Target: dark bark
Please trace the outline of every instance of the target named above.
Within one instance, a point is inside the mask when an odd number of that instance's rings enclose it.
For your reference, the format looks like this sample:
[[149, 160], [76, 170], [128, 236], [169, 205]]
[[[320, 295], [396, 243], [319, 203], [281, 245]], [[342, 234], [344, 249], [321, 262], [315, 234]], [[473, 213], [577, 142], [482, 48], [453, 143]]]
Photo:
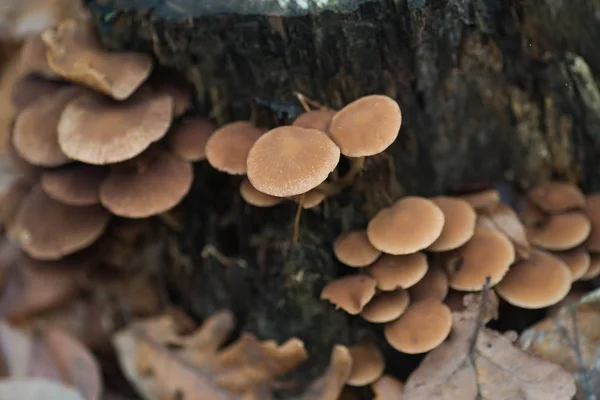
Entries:
[[[233, 306], [244, 319], [241, 327], [281, 341], [294, 334], [306, 340], [320, 367], [332, 343], [354, 341], [361, 331], [358, 319], [345, 317], [317, 298], [324, 283], [346, 270], [335, 262], [330, 250], [333, 238], [343, 230], [365, 226], [366, 218], [404, 193], [428, 195], [450, 191], [466, 183], [507, 181], [522, 190], [551, 177], [572, 180], [588, 190], [600, 188], [597, 160], [600, 137], [600, 95], [594, 79], [600, 72], [598, 1], [510, 0], [336, 0], [332, 10], [273, 9], [274, 1], [166, 0], [91, 0], [90, 5], [101, 28], [106, 46], [152, 52], [161, 65], [172, 67], [184, 74], [195, 89], [196, 113], [211, 113], [219, 123], [248, 117], [263, 120], [279, 111], [295, 114], [300, 110], [291, 93], [298, 91], [330, 107], [340, 107], [363, 94], [380, 93], [392, 96], [400, 102], [404, 118], [400, 136], [385, 154], [368, 160], [365, 171], [352, 189], [331, 200], [317, 212], [304, 213], [301, 242], [296, 248], [290, 244], [294, 206], [265, 211], [244, 206], [236, 194], [236, 182], [199, 165], [196, 186], [188, 202], [188, 225], [180, 243], [198, 266], [192, 273], [194, 292], [183, 296], [199, 316], [225, 305]], [[212, 258], [202, 260], [197, 254], [207, 243], [243, 261], [224, 266]], [[224, 15], [207, 6], [217, 3], [233, 13]], [[262, 263], [255, 260], [266, 247], [269, 251]]]

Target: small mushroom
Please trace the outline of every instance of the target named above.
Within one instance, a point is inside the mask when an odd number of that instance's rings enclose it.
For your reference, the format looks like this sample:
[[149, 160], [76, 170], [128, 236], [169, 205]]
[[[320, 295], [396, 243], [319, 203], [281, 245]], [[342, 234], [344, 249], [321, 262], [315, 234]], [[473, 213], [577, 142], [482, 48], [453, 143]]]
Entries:
[[528, 197], [534, 204], [545, 212], [552, 214], [565, 212], [570, 210], [584, 208], [586, 201], [585, 196], [577, 186], [567, 182], [552, 181], [536, 186], [528, 192]]
[[410, 254], [424, 249], [432, 245], [441, 235], [444, 224], [444, 214], [440, 208], [430, 200], [419, 197], [405, 197], [396, 202], [392, 207], [380, 210], [369, 223], [367, 229], [368, 238], [374, 247], [385, 253], [397, 255]]
[[392, 347], [401, 352], [409, 354], [416, 354], [428, 352], [441, 344], [450, 333], [452, 325], [452, 315], [450, 310], [446, 305], [435, 299], [427, 299], [416, 303], [412, 303], [402, 315], [399, 319], [386, 325], [384, 331], [385, 338]]
[[212, 122], [206, 119], [195, 117], [190, 117], [183, 120], [173, 127], [166, 137], [166, 143], [173, 153], [184, 160], [194, 162], [200, 161], [206, 159], [206, 146], [209, 139], [216, 130], [216, 125]]
[[144, 154], [140, 159], [128, 165], [115, 166], [109, 175], [100, 186], [100, 200], [103, 205], [116, 215], [129, 218], [144, 218], [165, 212], [176, 206], [190, 190], [193, 178], [193, 172], [191, 164], [176, 157], [166, 150], [155, 148]]
[[518, 307], [529, 309], [536, 309], [550, 306], [562, 300], [570, 291], [572, 279], [570, 269], [563, 261], [549, 253], [541, 250], [532, 249], [531, 256], [528, 260], [521, 260], [513, 265], [500, 283], [494, 288], [501, 298]]
[[531, 245], [527, 237], [526, 229], [516, 212], [510, 207], [499, 202], [498, 204], [485, 210], [478, 216], [477, 223], [478, 226], [499, 231], [508, 237], [515, 247], [518, 258], [528, 258], [531, 250]]
[[461, 199], [466, 201], [478, 212], [484, 211], [488, 209], [492, 208], [500, 204], [500, 193], [495, 189], [488, 189], [480, 191], [457, 196]]
[[380, 256], [381, 252], [372, 246], [367, 237], [366, 231], [362, 230], [356, 230], [341, 234], [334, 242], [334, 254], [339, 261], [350, 267], [363, 267], [371, 264]]
[[[120, 52], [108, 52], [104, 51], [101, 43], [91, 23], [82, 20], [66, 19], [55, 28], [46, 30], [41, 36], [48, 49], [47, 58], [50, 68], [57, 74], [66, 79], [89, 87], [97, 91], [112, 97], [117, 100], [124, 100], [130, 97], [134, 92], [148, 77], [152, 69], [152, 61], [150, 57], [144, 54]], [[172, 107], [172, 103], [168, 104]]]
[[321, 131], [327, 133], [331, 122], [333, 118], [337, 111], [325, 109], [320, 110], [312, 110], [302, 114], [297, 117], [292, 124], [292, 126], [296, 126], [308, 129], [313, 129]]
[[260, 137], [264, 134], [265, 130], [255, 126], [250, 121], [237, 121], [225, 125], [218, 129], [211, 135], [206, 144], [206, 156], [209, 163], [213, 168], [231, 175], [244, 175], [247, 171], [247, 160], [250, 150]]
[[107, 175], [108, 171], [104, 167], [82, 164], [76, 164], [55, 170], [49, 170], [42, 173], [40, 182], [43, 190], [49, 196], [58, 201], [69, 205], [80, 206], [92, 205], [100, 203], [99, 192], [100, 185]]
[[374, 263], [367, 269], [368, 273], [376, 279], [378, 289], [385, 291], [392, 291], [401, 288], [407, 289], [413, 286], [424, 277], [428, 269], [427, 257], [424, 253], [418, 252], [413, 254], [403, 255], [396, 255], [384, 254]]
[[319, 131], [292, 126], [283, 126], [271, 130], [260, 137], [249, 152], [247, 162], [248, 177], [253, 186], [262, 192], [279, 197], [288, 197], [305, 193], [323, 183], [339, 162], [340, 150], [330, 138]]
[[499, 283], [506, 274], [515, 259], [514, 247], [505, 235], [497, 231], [483, 228], [477, 228], [471, 240], [463, 246], [444, 255], [443, 265], [448, 275], [450, 287], [457, 290], [468, 291], [482, 290], [489, 276], [491, 287]]
[[98, 205], [77, 207], [63, 204], [56, 201], [45, 194], [40, 186], [36, 186], [29, 192], [18, 212], [14, 224], [14, 232], [23, 249], [32, 257], [41, 260], [56, 260], [86, 247], [95, 242], [105, 230], [110, 219], [110, 213]]
[[346, 384], [352, 386], [365, 386], [374, 382], [382, 376], [385, 366], [385, 362], [380, 351], [374, 343], [366, 341], [363, 341], [349, 348], [350, 354], [352, 358], [352, 367], [349, 378], [347, 379]]
[[448, 277], [444, 271], [438, 265], [434, 264], [429, 266], [427, 272], [419, 282], [409, 288], [410, 299], [414, 302], [429, 298], [433, 298], [442, 301], [446, 298], [449, 290], [449, 286]]
[[120, 103], [95, 94], [90, 94], [81, 96], [72, 101], [63, 112], [58, 125], [59, 141], [60, 147], [67, 156], [75, 160], [97, 165], [117, 163], [131, 159], [140, 154], [154, 142], [162, 138], [167, 131], [171, 123], [172, 113], [172, 99], [165, 95], [153, 95], [146, 92], [137, 94]]
[[281, 203], [284, 199], [279, 197], [271, 196], [267, 194], [261, 192], [255, 189], [246, 177], [242, 182], [240, 186], [240, 193], [242, 197], [247, 203], [256, 207], [271, 207]]
[[590, 267], [591, 261], [591, 257], [588, 251], [586, 251], [582, 246], [577, 248], [560, 252], [554, 252], [553, 254], [564, 262], [570, 270], [573, 282], [583, 277], [586, 273]]
[[529, 229], [528, 236], [531, 243], [543, 249], [559, 251], [573, 248], [583, 243], [589, 237], [591, 230], [591, 224], [589, 219], [582, 212], [576, 211], [572, 211], [561, 214], [547, 216], [547, 219], [540, 224]]
[[59, 82], [46, 80], [36, 75], [30, 74], [21, 77], [13, 86], [11, 96], [11, 102], [18, 113], [40, 98], [56, 93], [61, 88], [66, 84]]
[[341, 308], [349, 314], [354, 315], [359, 314], [367, 303], [372, 299], [376, 292], [375, 288], [376, 284], [375, 280], [369, 276], [364, 274], [357, 274], [355, 275], [349, 275], [335, 280], [327, 284], [323, 289], [321, 293], [321, 299], [328, 300], [338, 308]]
[[407, 291], [403, 289], [397, 289], [390, 292], [380, 292], [365, 306], [360, 314], [364, 320], [374, 323], [384, 323], [392, 321], [400, 317], [404, 313], [410, 302], [409, 296]]
[[585, 281], [597, 278], [600, 274], [600, 254], [594, 253], [595, 254], [591, 254], [590, 265], [588, 269], [585, 273], [580, 279], [580, 280]]
[[296, 196], [292, 196], [293, 202], [299, 203], [303, 197], [302, 204], [303, 209], [311, 209], [316, 207], [322, 203], [327, 197], [325, 193], [317, 188], [316, 188], [304, 193]]
[[371, 400], [400, 400], [404, 389], [404, 384], [392, 376], [387, 374], [385, 374], [370, 386], [376, 397]]
[[586, 203], [583, 211], [586, 216], [589, 220], [591, 224], [591, 231], [589, 235], [584, 244], [587, 249], [592, 252], [600, 252], [600, 194], [593, 194], [586, 197]]
[[442, 196], [429, 199], [438, 206], [442, 211], [444, 215], [444, 225], [440, 236], [427, 249], [430, 251], [440, 252], [455, 249], [465, 244], [473, 235], [475, 230], [476, 214], [472, 206], [466, 201], [456, 198]]

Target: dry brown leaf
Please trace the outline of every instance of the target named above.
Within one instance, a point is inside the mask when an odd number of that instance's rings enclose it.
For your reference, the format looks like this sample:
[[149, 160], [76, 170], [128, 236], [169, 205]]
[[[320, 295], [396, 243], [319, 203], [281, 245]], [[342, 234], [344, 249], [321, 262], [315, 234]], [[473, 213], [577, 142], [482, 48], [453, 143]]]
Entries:
[[576, 399], [594, 399], [600, 391], [600, 289], [597, 289], [574, 304], [566, 306], [556, 313], [533, 326], [520, 335], [519, 344], [521, 348], [558, 364], [574, 374], [577, 385]]
[[85, 400], [80, 393], [73, 389], [57, 382], [40, 379], [9, 379], [0, 382], [0, 400], [12, 400], [16, 399], [21, 400]]
[[464, 311], [453, 313], [454, 322], [453, 331], [448, 340], [430, 353], [408, 379], [401, 399], [455, 400], [475, 399], [498, 400], [570, 400], [576, 391], [573, 377], [560, 366], [522, 351], [513, 345], [514, 334], [510, 333], [503, 335], [481, 325], [489, 320], [489, 311], [497, 311], [489, 308], [489, 301], [481, 302], [482, 297], [489, 298], [490, 292], [477, 295], [469, 295], [465, 298], [467, 307]]
[[0, 322], [0, 350], [8, 370], [8, 374], [11, 379], [25, 379], [38, 378], [57, 382], [73, 387], [87, 400], [96, 400], [100, 398], [102, 383], [99, 367], [95, 359], [83, 345], [61, 331], [54, 329], [40, 329], [29, 336], [4, 322]]
[[500, 232], [506, 235], [514, 245], [518, 257], [522, 259], [528, 259], [531, 250], [531, 246], [526, 234], [526, 230], [517, 213], [509, 206], [500, 202], [492, 208], [487, 209], [478, 217], [478, 224], [482, 225]]

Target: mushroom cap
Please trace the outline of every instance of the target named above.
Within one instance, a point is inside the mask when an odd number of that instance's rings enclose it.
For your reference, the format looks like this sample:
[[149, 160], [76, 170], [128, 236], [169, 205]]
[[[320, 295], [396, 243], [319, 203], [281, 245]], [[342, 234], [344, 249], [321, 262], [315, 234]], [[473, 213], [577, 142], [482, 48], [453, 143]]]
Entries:
[[47, 58], [50, 68], [57, 74], [66, 79], [83, 85], [119, 100], [123, 100], [131, 96], [134, 92], [147, 78], [150, 74], [152, 69], [152, 60], [148, 55], [122, 52], [108, 52], [104, 51], [91, 23], [82, 20], [66, 19], [55, 28], [46, 30], [41, 36], [47, 47]]
[[402, 315], [410, 303], [409, 295], [407, 291], [403, 289], [399, 289], [389, 292], [381, 292], [375, 295], [373, 299], [365, 306], [360, 314], [364, 320], [374, 323], [384, 323], [392, 321], [396, 319]]
[[377, 380], [383, 373], [385, 366], [385, 362], [381, 353], [377, 346], [374, 343], [363, 341], [349, 348], [350, 354], [352, 358], [352, 367], [350, 375], [346, 381], [346, 384], [352, 386], [365, 386]]
[[83, 93], [82, 89], [70, 86], [58, 89], [55, 93], [41, 97], [26, 108], [17, 115], [13, 131], [12, 142], [19, 155], [26, 161], [32, 164], [47, 167], [55, 167], [63, 165], [71, 161], [61, 149], [58, 142], [58, 127], [61, 116], [68, 103], [74, 98]]
[[367, 229], [368, 238], [374, 247], [385, 253], [398, 255], [415, 253], [432, 245], [438, 238], [442, 232], [444, 225], [444, 214], [440, 208], [430, 200], [424, 198], [408, 196], [401, 199], [391, 207], [380, 210], [369, 223]]
[[499, 191], [496, 189], [487, 189], [481, 191], [465, 194], [458, 196], [461, 199], [466, 201], [477, 211], [483, 211], [487, 209], [492, 208], [499, 204], [501, 200]]
[[452, 323], [452, 315], [449, 308], [438, 300], [432, 299], [426, 299], [421, 301], [411, 304], [399, 319], [386, 325], [384, 331], [385, 338], [392, 347], [401, 352], [409, 354], [415, 354], [427, 352], [440, 345], [446, 338], [451, 331]]
[[554, 252], [553, 254], [564, 262], [570, 270], [573, 282], [583, 277], [589, 269], [591, 264], [591, 257], [589, 252], [582, 247], [577, 247], [577, 248], [565, 251], [559, 252]]
[[252, 186], [249, 180], [246, 177], [242, 182], [240, 186], [240, 193], [245, 202], [251, 205], [258, 207], [271, 207], [280, 203], [285, 199], [282, 198], [268, 195], [257, 190]]
[[421, 280], [409, 288], [410, 299], [414, 302], [429, 298], [433, 298], [442, 301], [446, 298], [449, 290], [449, 286], [448, 277], [441, 267], [435, 264], [429, 266], [427, 272]]
[[370, 386], [375, 396], [374, 400], [390, 400], [394, 399], [399, 400], [402, 393], [404, 389], [404, 384], [400, 381], [390, 375], [385, 374]]
[[490, 287], [499, 283], [506, 274], [515, 259], [515, 252], [512, 244], [505, 235], [497, 231], [484, 228], [477, 228], [471, 240], [461, 247], [445, 254], [443, 264], [448, 275], [450, 287], [457, 290], [468, 291], [483, 290], [487, 277], [490, 276]]
[[429, 199], [441, 209], [444, 215], [444, 223], [441, 235], [437, 238], [433, 244], [428, 247], [428, 251], [446, 251], [458, 248], [467, 242], [474, 235], [476, 220], [476, 214], [474, 208], [465, 200], [449, 197], [442, 196]]
[[327, 133], [331, 122], [333, 118], [336, 113], [337, 112], [333, 110], [324, 109], [320, 110], [312, 110], [304, 113], [300, 115], [296, 118], [292, 124], [292, 126], [296, 126], [308, 129], [313, 129], [321, 131]]
[[594, 252], [600, 252], [600, 194], [593, 194], [586, 197], [586, 204], [584, 208], [584, 213], [590, 221], [591, 225], [591, 231], [588, 237], [585, 242], [585, 246], [589, 251]]
[[334, 243], [334, 254], [339, 261], [350, 267], [363, 267], [371, 264], [380, 256], [381, 252], [372, 246], [367, 237], [366, 231], [362, 230], [356, 230], [354, 231], [346, 232], [338, 236]]
[[591, 254], [590, 264], [588, 269], [585, 273], [580, 279], [582, 281], [594, 279], [600, 275], [600, 254], [594, 253]]
[[33, 74], [22, 76], [13, 86], [11, 96], [11, 100], [12, 104], [16, 110], [18, 112], [26, 108], [39, 98], [45, 97], [47, 95], [54, 94], [59, 89], [65, 86], [63, 82], [50, 81]]
[[370, 95], [355, 100], [336, 113], [331, 122], [329, 128], [330, 135], [345, 156], [352, 157], [358, 157], [371, 156], [382, 152], [390, 146], [398, 136], [402, 121], [402, 115], [398, 103], [390, 97], [382, 95]]
[[548, 307], [562, 300], [568, 293], [571, 287], [572, 278], [569, 268], [558, 258], [547, 252], [533, 248], [529, 260], [521, 260], [513, 265], [500, 283], [495, 288], [500, 297], [519, 308], [534, 309]]
[[9, 166], [16, 174], [19, 174], [22, 179], [30, 183], [36, 183], [41, 175], [42, 167], [36, 166], [26, 161], [20, 156], [13, 143], [14, 129], [14, 119], [12, 125], [9, 131], [4, 150], [4, 155]]
[[367, 275], [363, 274], [356, 274], [343, 277], [330, 282], [324, 287], [321, 293], [321, 299], [328, 300], [338, 308], [341, 308], [349, 314], [354, 315], [359, 314], [367, 303], [369, 303], [375, 294], [375, 288], [376, 284], [374, 279]]
[[305, 193], [298, 195], [292, 197], [293, 201], [297, 203], [299, 202], [301, 197], [304, 196], [304, 200], [302, 206], [303, 209], [311, 209], [319, 205], [327, 198], [326, 194], [322, 191], [315, 188]]
[[65, 108], [58, 125], [59, 141], [60, 147], [65, 154], [73, 159], [90, 164], [102, 165], [126, 161], [138, 155], [148, 148], [150, 144], [162, 138], [167, 131], [171, 123], [172, 113], [172, 99], [166, 95], [153, 95], [146, 92], [137, 94], [121, 102], [116, 102], [96, 94], [91, 94], [78, 97]]
[[495, 206], [488, 208], [479, 215], [477, 222], [478, 226], [486, 227], [500, 232], [507, 236], [511, 241], [515, 247], [516, 252], [519, 258], [528, 258], [531, 248], [525, 227], [516, 212], [510, 207], [502, 203], [500, 203]]
[[38, 34], [29, 36], [24, 40], [19, 59], [23, 70], [29, 73], [34, 73], [49, 80], [58, 78], [57, 74], [49, 67], [46, 55], [47, 50], [44, 42], [40, 34]]
[[207, 160], [212, 167], [220, 171], [233, 175], [244, 175], [247, 171], [247, 160], [250, 150], [260, 137], [264, 134], [265, 130], [255, 126], [249, 121], [237, 121], [225, 125], [216, 130], [210, 137], [207, 142], [205, 148]]
[[142, 168], [132, 168], [128, 166], [113, 169], [109, 175], [100, 186], [100, 200], [103, 205], [116, 215], [131, 218], [144, 218], [162, 213], [176, 206], [190, 190], [193, 178], [193, 170], [191, 164], [178, 158], [167, 151], [158, 148], [153, 154], [147, 154], [139, 160]]
[[206, 159], [206, 146], [209, 139], [216, 130], [216, 126], [213, 122], [206, 119], [195, 117], [190, 117], [185, 119], [172, 128], [166, 137], [166, 143], [173, 153], [184, 160], [192, 162], [200, 161]]
[[253, 186], [261, 192], [280, 197], [287, 197], [301, 194], [307, 192], [322, 183], [338, 164], [340, 156], [340, 150], [330, 138], [321, 131], [291, 126], [283, 126], [271, 130], [260, 137], [249, 152], [247, 162], [248, 177]]
[[405, 289], [414, 285], [424, 277], [428, 269], [427, 257], [424, 253], [418, 252], [413, 254], [403, 255], [394, 255], [384, 254], [367, 269], [368, 273], [376, 280], [378, 289], [385, 291], [392, 291], [401, 288]]
[[110, 213], [99, 205], [78, 207], [66, 205], [52, 199], [43, 192], [42, 188], [38, 185], [31, 190], [22, 204], [16, 217], [14, 228], [16, 236], [22, 247], [31, 257], [41, 260], [56, 260], [91, 245], [100, 237], [105, 230], [110, 219]]
[[591, 230], [591, 223], [584, 213], [577, 211], [570, 211], [562, 214], [552, 215], [548, 216], [546, 220], [538, 226], [535, 226], [529, 229], [528, 236], [531, 243], [543, 249], [560, 251], [561, 250], [567, 250], [575, 247], [583, 243], [589, 237]]
[[551, 181], [537, 186], [530, 190], [528, 194], [529, 199], [537, 206], [547, 213], [559, 213], [573, 209], [584, 208], [586, 201], [585, 196], [577, 186], [567, 182]]
[[40, 181], [42, 188], [47, 195], [56, 200], [69, 205], [80, 206], [100, 204], [99, 191], [100, 185], [109, 172], [103, 167], [83, 164], [74, 164], [61, 169], [54, 170], [50, 170], [43, 172]]

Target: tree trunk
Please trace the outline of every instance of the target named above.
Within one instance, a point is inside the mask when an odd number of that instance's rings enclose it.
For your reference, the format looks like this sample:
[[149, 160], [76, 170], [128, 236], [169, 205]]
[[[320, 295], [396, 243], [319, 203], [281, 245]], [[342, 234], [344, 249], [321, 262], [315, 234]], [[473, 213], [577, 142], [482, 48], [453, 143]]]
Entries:
[[[282, 341], [294, 335], [304, 339], [314, 360], [301, 377], [313, 377], [327, 360], [331, 344], [353, 342], [363, 335], [381, 336], [379, 329], [346, 316], [318, 298], [324, 283], [348, 270], [336, 262], [330, 249], [335, 236], [346, 229], [365, 227], [369, 216], [403, 194], [431, 195], [451, 191], [468, 184], [507, 181], [521, 190], [552, 177], [578, 182], [587, 190], [600, 189], [597, 161], [600, 138], [600, 94], [594, 78], [600, 73], [600, 52], [596, 51], [600, 33], [600, 1], [588, 0], [568, 2], [546, 0], [318, 0], [312, 3], [328, 3], [303, 8], [291, 0], [91, 0], [89, 4], [102, 31], [104, 43], [110, 48], [153, 52], [159, 63], [180, 71], [195, 89], [196, 112], [214, 117], [219, 123], [246, 118], [273, 124], [279, 119], [292, 117], [301, 111], [292, 94], [296, 91], [335, 109], [362, 95], [382, 93], [397, 98], [403, 110], [403, 125], [398, 139], [384, 154], [368, 159], [363, 173], [353, 187], [316, 210], [303, 213], [300, 244], [291, 244], [291, 228], [295, 211], [293, 204], [265, 211], [244, 205], [237, 194], [239, 180], [215, 172], [205, 165], [198, 165], [195, 187], [186, 204], [186, 228], [180, 238], [181, 251], [192, 259], [193, 269], [180, 269], [171, 274], [182, 300], [199, 317], [224, 306], [233, 307], [242, 320], [239, 328]], [[229, 261], [198, 254], [208, 244], [230, 257]]]

